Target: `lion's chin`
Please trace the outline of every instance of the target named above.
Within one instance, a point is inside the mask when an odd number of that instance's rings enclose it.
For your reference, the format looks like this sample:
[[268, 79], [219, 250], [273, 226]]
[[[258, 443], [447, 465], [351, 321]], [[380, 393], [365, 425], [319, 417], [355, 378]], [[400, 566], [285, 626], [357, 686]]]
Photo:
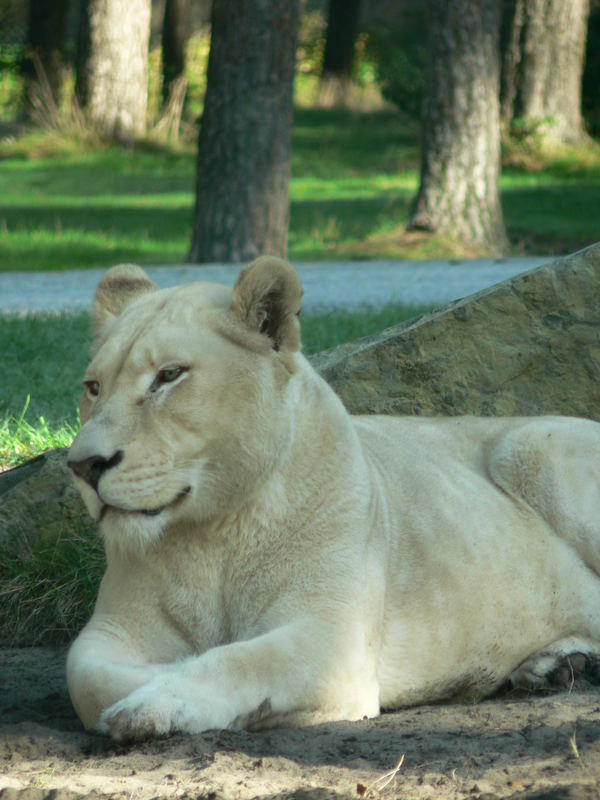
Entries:
[[155, 542], [161, 537], [172, 518], [171, 512], [177, 508], [189, 495], [192, 488], [188, 486], [183, 490], [170, 502], [161, 506], [148, 509], [130, 510], [107, 504], [103, 505], [99, 516], [100, 528], [107, 546], [129, 554], [142, 554]]
[[166, 514], [151, 516], [126, 512], [110, 507], [106, 507], [105, 511], [100, 522], [100, 530], [108, 550], [117, 550], [124, 555], [142, 555], [156, 542], [161, 538], [167, 526]]

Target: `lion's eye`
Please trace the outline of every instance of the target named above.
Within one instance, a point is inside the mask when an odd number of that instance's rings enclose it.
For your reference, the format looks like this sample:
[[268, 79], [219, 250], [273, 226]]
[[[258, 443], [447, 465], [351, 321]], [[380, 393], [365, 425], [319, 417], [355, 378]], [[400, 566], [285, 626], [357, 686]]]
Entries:
[[188, 371], [188, 367], [180, 365], [174, 365], [160, 369], [150, 387], [150, 392], [153, 393], [166, 384], [172, 383], [178, 379], [183, 373]]
[[179, 366], [168, 367], [163, 369], [158, 372], [157, 379], [159, 383], [170, 383], [174, 381], [185, 371], [185, 367]]
[[98, 397], [100, 390], [100, 386], [98, 381], [92, 380], [85, 380], [83, 384], [88, 393], [89, 397]]

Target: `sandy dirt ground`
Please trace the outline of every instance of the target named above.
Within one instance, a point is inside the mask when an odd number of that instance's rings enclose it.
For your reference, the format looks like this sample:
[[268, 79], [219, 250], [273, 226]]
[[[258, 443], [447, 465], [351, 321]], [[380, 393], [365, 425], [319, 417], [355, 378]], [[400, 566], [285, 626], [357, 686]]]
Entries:
[[[600, 800], [600, 689], [579, 678], [566, 690], [540, 694], [507, 694], [480, 703], [427, 706], [382, 715], [380, 719], [250, 733], [218, 732], [195, 736], [178, 736], [133, 746], [114, 745], [105, 737], [84, 733], [70, 705], [64, 678], [64, 651], [41, 649], [0, 650], [0, 799], [5, 800], [73, 800], [77, 798], [204, 798], [211, 800], [265, 797], [321, 800], [328, 797], [467, 798], [523, 798], [541, 800]], [[403, 757], [402, 765], [386, 787], [387, 775]]]

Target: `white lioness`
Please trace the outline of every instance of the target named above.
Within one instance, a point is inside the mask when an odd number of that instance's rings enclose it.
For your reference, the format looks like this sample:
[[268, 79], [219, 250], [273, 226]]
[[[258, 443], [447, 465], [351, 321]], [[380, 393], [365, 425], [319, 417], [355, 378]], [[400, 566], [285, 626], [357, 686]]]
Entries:
[[85, 503], [103, 531], [108, 563], [93, 616], [71, 648], [67, 667], [70, 695], [84, 724], [122, 738], [236, 727], [360, 718], [390, 708], [468, 694], [482, 696], [515, 674], [534, 681], [552, 668], [557, 658], [573, 651], [600, 654], [600, 424], [568, 418], [513, 419], [352, 417], [299, 352], [300, 285], [294, 270], [275, 258], [262, 258], [241, 273], [233, 290], [205, 283], [158, 291], [141, 269], [129, 266], [111, 269], [99, 283], [94, 304], [97, 338], [81, 405], [82, 427], [68, 458]]

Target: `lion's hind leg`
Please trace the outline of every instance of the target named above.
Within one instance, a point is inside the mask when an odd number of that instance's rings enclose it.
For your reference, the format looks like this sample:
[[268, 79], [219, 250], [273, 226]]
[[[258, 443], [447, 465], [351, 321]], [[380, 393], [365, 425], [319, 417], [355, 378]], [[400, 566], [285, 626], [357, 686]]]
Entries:
[[581, 677], [593, 684], [600, 685], [600, 643], [571, 637], [555, 643], [532, 656], [517, 667], [510, 676], [509, 680], [514, 687], [529, 689], [544, 689], [554, 686], [567, 688], [572, 685], [576, 679]]
[[511, 676], [512, 685], [539, 687], [554, 685], [568, 685], [579, 670], [588, 679], [600, 676], [600, 424], [579, 419], [545, 417], [537, 419], [515, 421], [514, 426], [497, 441], [489, 457], [489, 474], [499, 487], [523, 506], [524, 513], [533, 513], [546, 524], [548, 540], [544, 546], [540, 570], [548, 576], [546, 594], [539, 597], [540, 606], [555, 622], [556, 638], [524, 661]]
[[528, 504], [553, 530], [558, 536], [576, 551], [584, 563], [600, 577], [600, 423], [574, 418], [543, 417], [530, 420], [519, 420], [513, 429], [503, 435], [491, 452], [488, 463], [491, 478], [497, 485], [511, 496]]

